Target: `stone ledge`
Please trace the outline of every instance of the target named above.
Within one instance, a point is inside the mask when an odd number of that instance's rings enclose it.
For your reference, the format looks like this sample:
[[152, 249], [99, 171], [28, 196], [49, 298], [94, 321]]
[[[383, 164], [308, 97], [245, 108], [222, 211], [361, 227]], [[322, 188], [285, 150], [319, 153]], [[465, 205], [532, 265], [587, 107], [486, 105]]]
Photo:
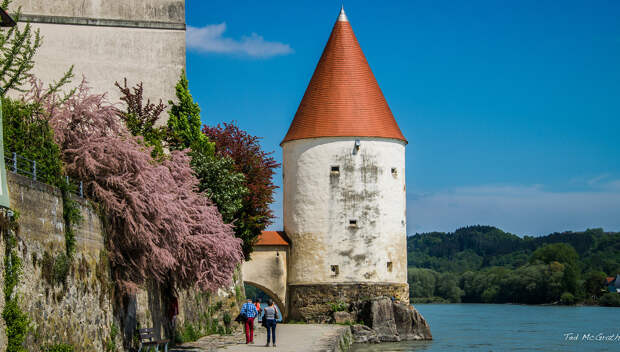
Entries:
[[332, 320], [330, 304], [340, 302], [348, 304], [355, 302], [364, 301], [376, 297], [393, 297], [397, 300], [403, 302], [408, 303], [408, 299], [409, 291], [407, 283], [335, 283], [331, 284], [295, 285], [289, 285], [288, 290], [289, 311], [288, 318], [294, 320], [300, 320], [315, 323], [326, 323]]
[[129, 28], [155, 29], [176, 30], [186, 30], [186, 23], [181, 23], [150, 21], [129, 20], [113, 19], [104, 19], [96, 18], [76, 17], [58, 16], [42, 15], [22, 14], [19, 22], [25, 22], [51, 24], [74, 25]]
[[32, 178], [17, 174], [11, 171], [7, 170], [6, 174], [7, 178], [7, 182], [9, 186], [9, 194], [11, 191], [10, 183], [12, 183], [38, 191], [48, 193], [60, 197], [62, 196], [61, 191], [57, 188], [53, 186], [37, 181], [33, 180]]

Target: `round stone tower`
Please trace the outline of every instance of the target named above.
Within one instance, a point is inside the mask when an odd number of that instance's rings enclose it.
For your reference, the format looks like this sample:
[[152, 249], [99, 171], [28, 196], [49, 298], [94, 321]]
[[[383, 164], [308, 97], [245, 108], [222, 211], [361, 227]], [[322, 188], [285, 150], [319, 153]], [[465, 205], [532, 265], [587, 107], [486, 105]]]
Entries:
[[356, 39], [345, 13], [342, 9], [325, 48], [287, 134], [281, 144], [283, 153], [284, 230], [291, 240], [288, 274], [289, 318], [320, 321], [328, 319], [329, 303], [346, 302], [377, 296], [389, 296], [408, 302], [406, 231], [405, 147], [407, 143], [396, 122]]

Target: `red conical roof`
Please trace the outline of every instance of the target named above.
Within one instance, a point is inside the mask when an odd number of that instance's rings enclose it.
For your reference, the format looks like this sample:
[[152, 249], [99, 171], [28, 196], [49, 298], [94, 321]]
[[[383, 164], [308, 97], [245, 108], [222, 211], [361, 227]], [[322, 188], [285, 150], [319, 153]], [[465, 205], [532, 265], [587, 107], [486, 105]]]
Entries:
[[391, 138], [406, 141], [395, 120], [375, 78], [358, 43], [351, 26], [342, 10], [336, 23], [290, 127], [282, 143], [293, 140], [322, 137], [376, 137]]

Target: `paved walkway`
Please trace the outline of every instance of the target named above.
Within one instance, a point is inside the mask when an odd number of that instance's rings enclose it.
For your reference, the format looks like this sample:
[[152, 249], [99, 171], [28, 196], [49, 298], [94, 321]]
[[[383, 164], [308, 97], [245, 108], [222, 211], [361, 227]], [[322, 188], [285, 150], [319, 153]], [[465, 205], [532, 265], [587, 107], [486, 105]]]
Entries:
[[335, 339], [339, 336], [342, 329], [348, 329], [348, 327], [339, 325], [291, 324], [278, 324], [276, 331], [277, 347], [265, 347], [266, 339], [266, 332], [265, 328], [259, 327], [255, 330], [255, 344], [246, 345], [244, 336], [240, 330], [231, 336], [208, 336], [193, 343], [184, 344], [184, 346], [173, 351], [200, 352], [222, 351], [225, 352], [259, 352], [263, 351], [286, 352], [304, 352], [325, 351]]

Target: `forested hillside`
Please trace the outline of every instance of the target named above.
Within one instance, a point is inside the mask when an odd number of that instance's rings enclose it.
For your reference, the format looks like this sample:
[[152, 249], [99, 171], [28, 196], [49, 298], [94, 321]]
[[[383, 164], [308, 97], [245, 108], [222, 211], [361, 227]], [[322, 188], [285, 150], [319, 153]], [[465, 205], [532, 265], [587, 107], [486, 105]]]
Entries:
[[409, 283], [413, 302], [438, 301], [458, 302], [519, 303], [541, 304], [561, 302], [567, 304], [579, 302], [613, 304], [620, 302], [620, 295], [604, 295], [604, 277], [620, 274], [620, 233], [607, 233], [600, 229], [592, 229], [582, 232], [567, 232], [538, 237], [520, 237], [490, 226], [472, 226], [458, 229], [453, 233], [434, 232], [413, 235], [408, 238]]

